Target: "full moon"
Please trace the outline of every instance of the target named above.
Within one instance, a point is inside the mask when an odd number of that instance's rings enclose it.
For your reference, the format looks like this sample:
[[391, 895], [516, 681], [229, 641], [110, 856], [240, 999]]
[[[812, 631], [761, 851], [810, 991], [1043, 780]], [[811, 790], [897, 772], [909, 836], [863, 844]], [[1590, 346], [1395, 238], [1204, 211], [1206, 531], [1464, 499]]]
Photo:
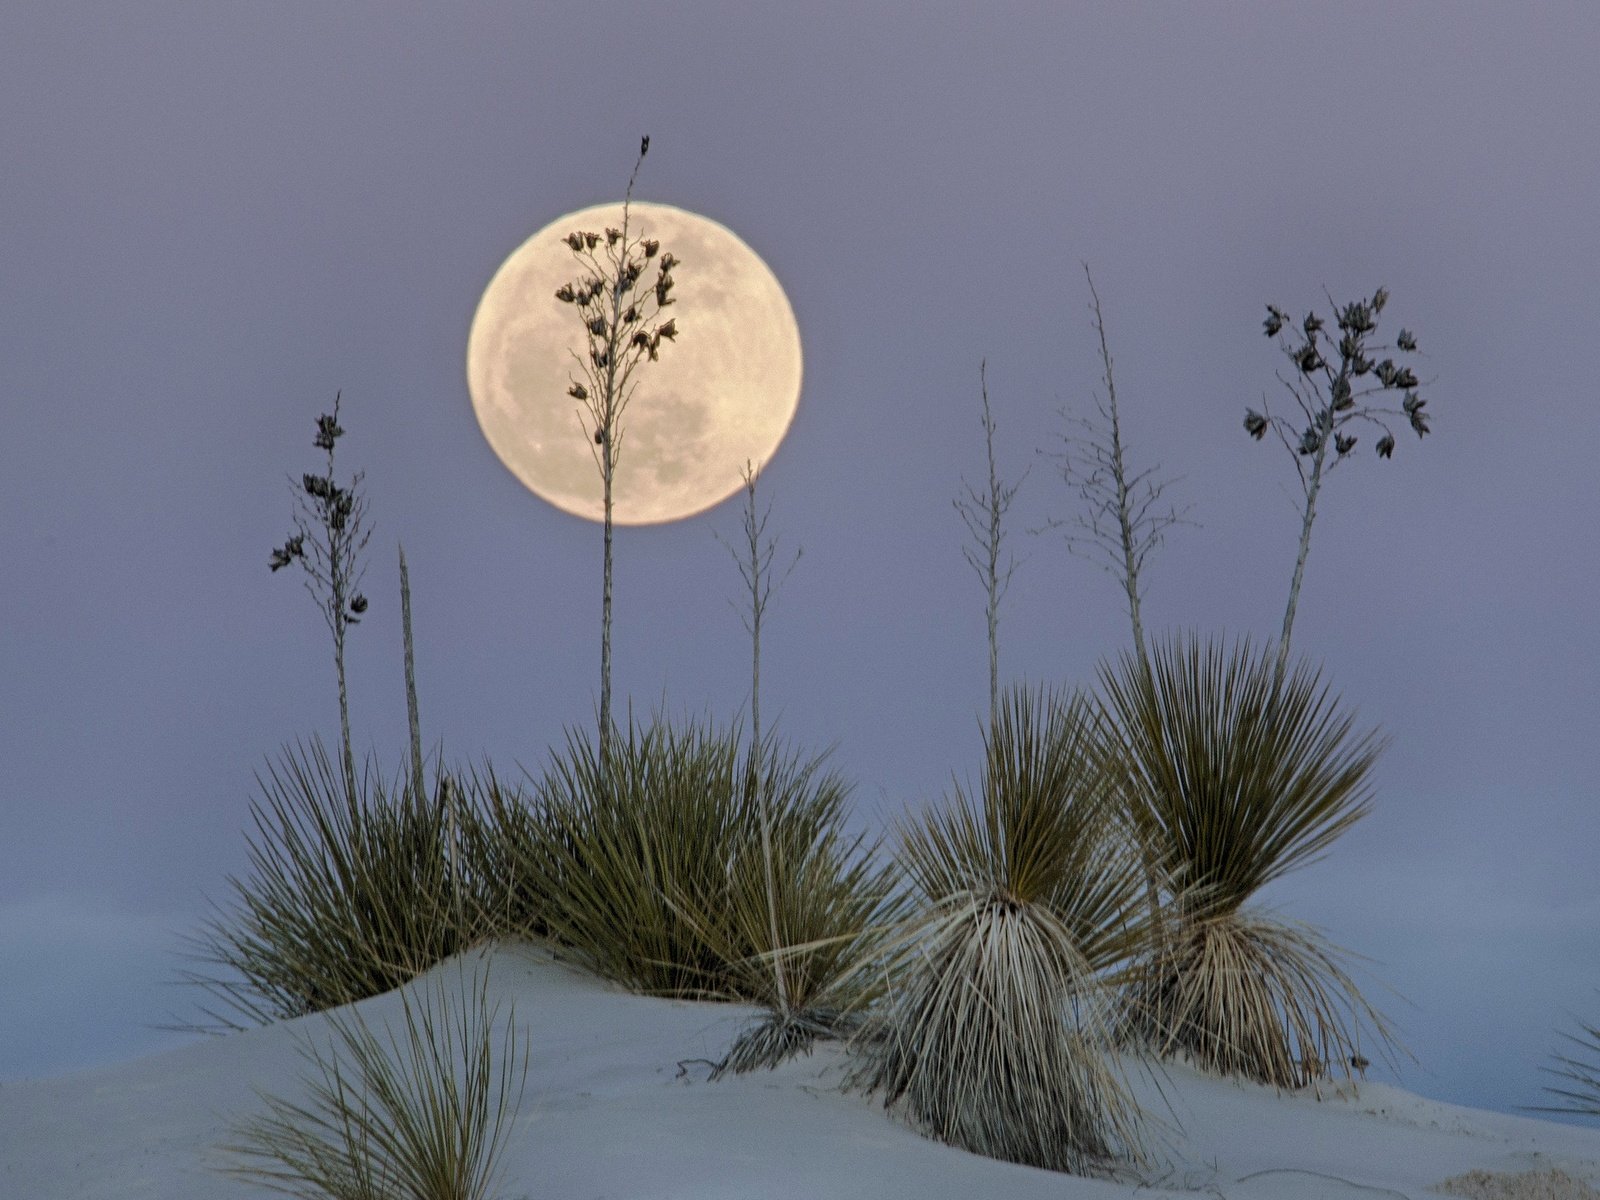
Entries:
[[[715, 221], [672, 206], [634, 201], [629, 207], [629, 235], [655, 239], [679, 261], [673, 271], [675, 303], [661, 314], [676, 319], [678, 339], [662, 343], [658, 361], [641, 361], [633, 378], [636, 388], [621, 421], [613, 489], [614, 522], [652, 525], [704, 512], [741, 488], [747, 462], [759, 470], [781, 443], [799, 402], [802, 370], [799, 330], [785, 293], [770, 269], [740, 238]], [[587, 353], [587, 341], [575, 307], [556, 299], [556, 289], [588, 273], [563, 240], [569, 232], [622, 227], [622, 204], [606, 204], [573, 212], [547, 225], [512, 253], [488, 284], [471, 325], [467, 358], [468, 385], [477, 420], [496, 455], [528, 489], [569, 514], [603, 520], [603, 492], [590, 421], [567, 391], [572, 382], [585, 379], [575, 353]]]

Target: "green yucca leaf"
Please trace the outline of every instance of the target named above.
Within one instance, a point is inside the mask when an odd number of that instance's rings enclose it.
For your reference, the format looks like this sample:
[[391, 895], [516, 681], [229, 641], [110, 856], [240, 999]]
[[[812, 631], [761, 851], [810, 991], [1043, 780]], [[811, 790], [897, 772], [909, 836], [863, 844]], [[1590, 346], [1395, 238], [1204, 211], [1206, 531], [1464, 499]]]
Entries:
[[1267, 883], [1321, 855], [1340, 834], [1370, 809], [1368, 776], [1385, 743], [1375, 730], [1356, 735], [1353, 718], [1320, 682], [1319, 673], [1302, 663], [1281, 685], [1274, 681], [1274, 663], [1241, 642], [1230, 651], [1190, 636], [1154, 647], [1147, 671], [1132, 654], [1101, 670], [1103, 694], [1127, 810], [1139, 837], [1169, 877], [1180, 880], [1191, 901], [1218, 912], [1232, 911]]
[[985, 767], [979, 798], [970, 797], [958, 782], [950, 803], [901, 829], [902, 857], [912, 883], [929, 900], [973, 889], [998, 889], [1019, 902], [1045, 904], [1073, 931], [1076, 944], [1098, 971], [1128, 956], [1139, 940], [1140, 878], [1107, 763], [1103, 727], [1092, 705], [1081, 696], [1061, 697], [1052, 692], [1010, 688], [1003, 692], [994, 727], [985, 733]]
[[1301, 1086], [1360, 1055], [1364, 1029], [1382, 1053], [1394, 1042], [1391, 1029], [1363, 997], [1332, 948], [1313, 930], [1248, 912], [1243, 906], [1261, 887], [1320, 855], [1371, 806], [1368, 775], [1385, 742], [1375, 730], [1356, 734], [1353, 718], [1304, 663], [1287, 679], [1277, 679], [1275, 661], [1238, 642], [1231, 651], [1190, 635], [1156, 646], [1147, 661], [1128, 655], [1101, 670], [1110, 762], [1131, 828], [1172, 904], [1124, 996], [1124, 1031], [1164, 1052], [1183, 1051], [1200, 1067], [1286, 1087]]
[[450, 875], [446, 813], [439, 795], [418, 802], [409, 786], [388, 787], [374, 769], [363, 771], [355, 798], [320, 742], [290, 748], [258, 778], [260, 797], [251, 803], [250, 872], [246, 880], [230, 879], [235, 904], [212, 919], [196, 942], [198, 960], [224, 969], [221, 976], [185, 975], [223, 1003], [225, 1012], [205, 1011], [218, 1028], [233, 1028], [306, 1014], [389, 991], [475, 941], [482, 931], [471, 922], [463, 930], [455, 917], [455, 889], [473, 886]]

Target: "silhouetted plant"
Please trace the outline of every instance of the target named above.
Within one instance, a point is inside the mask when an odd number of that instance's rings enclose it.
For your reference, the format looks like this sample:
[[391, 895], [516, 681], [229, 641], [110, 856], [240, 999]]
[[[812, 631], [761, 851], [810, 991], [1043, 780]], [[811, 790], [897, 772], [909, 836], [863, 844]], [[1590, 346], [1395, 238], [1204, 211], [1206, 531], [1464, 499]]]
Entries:
[[[573, 378], [567, 393], [579, 403], [580, 425], [593, 440], [591, 450], [602, 481], [604, 540], [600, 722], [600, 759], [607, 762], [613, 731], [611, 717], [611, 638], [613, 558], [613, 486], [624, 437], [623, 419], [635, 392], [634, 374], [644, 361], [657, 361], [662, 342], [677, 339], [675, 319], [659, 320], [665, 309], [674, 303], [672, 269], [679, 263], [670, 252], [661, 252], [658, 241], [634, 235], [630, 229], [631, 195], [640, 165], [649, 148], [649, 138], [644, 136], [625, 196], [621, 228], [608, 228], [601, 233], [575, 230], [563, 239], [583, 274], [556, 290], [556, 299], [573, 307], [584, 330], [586, 353], [573, 353], [580, 378]], [[653, 279], [647, 277], [647, 267], [653, 261], [657, 270]]]
[[360, 490], [364, 474], [357, 472], [347, 488], [336, 484], [334, 476], [335, 443], [345, 432], [339, 422], [340, 394], [336, 394], [332, 413], [319, 416], [313, 445], [326, 453], [326, 474], [303, 474], [298, 489], [290, 481], [295, 497], [294, 534], [272, 553], [269, 564], [273, 572], [299, 561], [307, 576], [304, 584], [323, 614], [333, 639], [341, 728], [342, 769], [349, 803], [356, 803], [357, 788], [351, 740], [344, 651], [346, 632], [367, 611], [368, 601], [358, 590], [365, 568], [360, 559], [371, 533], [363, 527], [366, 505]]
[[978, 575], [986, 590], [986, 627], [989, 657], [989, 719], [992, 724], [996, 718], [999, 704], [998, 641], [999, 606], [1018, 565], [1014, 555], [1002, 555], [1005, 532], [1003, 521], [1023, 481], [1005, 482], [997, 472], [993, 445], [995, 426], [987, 393], [985, 360], [980, 361], [980, 384], [982, 403], [980, 422], [985, 436], [987, 475], [986, 488], [980, 490], [963, 481], [963, 491], [952, 502], [969, 531], [973, 544], [963, 546], [963, 556]]
[[742, 472], [746, 502], [742, 515], [741, 538], [737, 546], [715, 535], [730, 552], [740, 573], [748, 598], [748, 611], [741, 610], [741, 618], [751, 637], [752, 650], [751, 729], [750, 757], [752, 773], [758, 773], [763, 740], [760, 711], [760, 686], [761, 634], [764, 620], [775, 589], [785, 581], [804, 553], [798, 548], [779, 579], [773, 579], [773, 565], [778, 546], [777, 538], [767, 538], [766, 529], [770, 515], [770, 503], [765, 511], [757, 511], [757, 471], [748, 460]]
[[1356, 735], [1353, 717], [1304, 664], [1280, 683], [1272, 663], [1242, 643], [1229, 652], [1193, 637], [1156, 646], [1147, 669], [1130, 654], [1100, 672], [1114, 751], [1109, 760], [1136, 838], [1173, 893], [1169, 937], [1155, 945], [1127, 993], [1127, 1030], [1163, 1053], [1185, 1051], [1200, 1067], [1285, 1087], [1300, 1086], [1361, 1054], [1361, 1029], [1371, 1029], [1382, 1048], [1392, 1041], [1387, 1024], [1362, 996], [1333, 949], [1312, 929], [1246, 910], [1246, 902], [1272, 880], [1317, 858], [1370, 807], [1369, 773], [1384, 744], [1376, 730]]
[[498, 1023], [498, 1007], [489, 1004], [487, 968], [473, 987], [462, 970], [460, 996], [452, 1001], [443, 986], [416, 999], [402, 990], [403, 1030], [386, 1025], [381, 1038], [357, 1010], [328, 1017], [333, 1043], [324, 1051], [309, 1032], [299, 1039], [300, 1053], [312, 1071], [303, 1077], [304, 1101], [260, 1093], [268, 1112], [242, 1120], [222, 1149], [233, 1161], [222, 1172], [306, 1200], [489, 1200], [499, 1173], [498, 1163], [523, 1093], [528, 1065], [526, 1043], [519, 1054], [514, 1012]]
[[851, 1080], [902, 1105], [915, 1125], [940, 1140], [989, 1156], [1056, 1170], [1093, 1172], [1143, 1155], [1140, 1112], [1114, 1060], [1114, 985], [1145, 944], [1138, 867], [1120, 817], [1094, 708], [1082, 699], [1009, 687], [1002, 695], [997, 721], [985, 730], [985, 766], [980, 797], [973, 799], [957, 784], [952, 802], [903, 827], [900, 860], [913, 888], [915, 911], [888, 940], [887, 960], [893, 979], [889, 1000], [875, 1012], [858, 1044], [864, 1063]]
[[1264, 324], [1266, 336], [1274, 338], [1293, 369], [1277, 375], [1301, 414], [1296, 420], [1272, 413], [1263, 398], [1263, 413], [1248, 408], [1243, 427], [1257, 441], [1272, 429], [1289, 453], [1302, 486], [1301, 532], [1277, 654], [1276, 674], [1280, 682], [1286, 673], [1291, 635], [1321, 488], [1327, 475], [1353, 452], [1359, 438], [1352, 428], [1369, 424], [1382, 432], [1374, 445], [1379, 458], [1390, 459], [1396, 444], [1392, 423], [1405, 422], [1420, 439], [1430, 431], [1425, 401], [1417, 392], [1421, 382], [1410, 367], [1398, 364], [1389, 354], [1416, 354], [1415, 334], [1401, 328], [1392, 345], [1373, 342], [1389, 293], [1380, 287], [1370, 299], [1333, 307], [1338, 336], [1328, 330], [1325, 319], [1310, 311], [1297, 327], [1284, 310], [1270, 304]]

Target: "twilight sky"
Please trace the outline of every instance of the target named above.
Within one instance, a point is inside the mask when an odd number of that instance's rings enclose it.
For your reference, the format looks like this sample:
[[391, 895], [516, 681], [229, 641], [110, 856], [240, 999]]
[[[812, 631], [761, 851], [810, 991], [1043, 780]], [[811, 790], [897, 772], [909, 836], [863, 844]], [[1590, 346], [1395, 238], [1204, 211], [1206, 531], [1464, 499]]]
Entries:
[[[266, 569], [292, 512], [286, 474], [314, 469], [313, 420], [344, 390], [342, 470], [365, 469], [373, 526], [368, 619], [350, 635], [351, 707], [358, 746], [397, 766], [405, 728], [394, 543], [403, 538], [411, 568], [424, 736], [450, 759], [538, 769], [565, 726], [589, 721], [597, 693], [600, 530], [532, 497], [495, 458], [473, 419], [463, 371], [468, 324], [483, 288], [509, 251], [556, 215], [621, 196], [641, 132], [653, 138], [637, 194], [719, 219], [759, 252], [787, 289], [804, 337], [805, 388], [792, 430], [763, 479], [775, 532], [805, 555], [775, 604], [764, 645], [763, 706], [800, 745], [834, 749], [867, 826], [937, 796], [976, 764], [987, 676], [981, 599], [950, 498], [981, 470], [977, 364], [986, 355], [1002, 470], [1031, 469], [1012, 513], [1022, 563], [1001, 616], [1003, 676], [1078, 685], [1129, 638], [1113, 580], [1028, 528], [1073, 509], [1048, 459], [1064, 407], [1082, 412], [1100, 376], [1080, 262], [1090, 261], [1103, 299], [1131, 455], [1162, 466], [1202, 527], [1178, 531], [1147, 567], [1149, 626], [1270, 639], [1281, 619], [1298, 528], [1293, 470], [1282, 448], [1245, 437], [1244, 407], [1282, 398], [1262, 315], [1391, 290], [1385, 328], [1417, 331], [1435, 433], [1379, 463], [1365, 444], [1325, 490], [1294, 639], [1363, 718], [1390, 733], [1372, 816], [1268, 899], [1374, 960], [1375, 989], [1421, 1062], [1399, 1080], [1422, 1094], [1495, 1108], [1536, 1102], [1555, 1027], [1600, 1019], [1600, 792], [1595, 340], [1600, 321], [1599, 11], [1594, 6], [969, 4], [486, 4], [13, 3], [0, 24], [0, 1040], [0, 1080], [58, 1073], [176, 1044], [148, 1025], [195, 1014], [176, 951], [245, 863], [253, 774], [289, 740], [338, 729], [328, 635], [299, 581]], [[615, 687], [638, 707], [732, 718], [748, 698], [736, 569], [713, 535], [738, 529], [735, 501], [680, 524], [618, 534]]]

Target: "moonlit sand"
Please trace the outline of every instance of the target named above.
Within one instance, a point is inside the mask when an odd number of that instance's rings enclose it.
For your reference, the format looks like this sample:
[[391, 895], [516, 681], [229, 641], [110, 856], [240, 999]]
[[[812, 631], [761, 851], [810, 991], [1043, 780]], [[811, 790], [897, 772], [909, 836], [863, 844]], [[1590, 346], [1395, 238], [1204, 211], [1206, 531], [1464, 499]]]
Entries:
[[[776, 1070], [709, 1082], [706, 1075], [751, 1011], [746, 1007], [637, 997], [552, 960], [548, 952], [520, 943], [502, 943], [439, 965], [406, 989], [454, 987], [458, 970], [489, 971], [491, 1004], [514, 1005], [516, 1024], [532, 1048], [526, 1090], [508, 1141], [499, 1195], [507, 1200], [667, 1200], [793, 1200], [833, 1197], [920, 1200], [1193, 1196], [1300, 1200], [1383, 1195], [1422, 1198], [1443, 1181], [1472, 1172], [1540, 1173], [1509, 1193], [1475, 1176], [1466, 1194], [1571, 1200], [1600, 1179], [1600, 1131], [1450, 1106], [1382, 1084], [1322, 1085], [1321, 1098], [1210, 1079], [1178, 1065], [1135, 1083], [1142, 1101], [1162, 1123], [1158, 1164], [1145, 1185], [1078, 1178], [985, 1159], [921, 1137], [866, 1096], [839, 1092], [844, 1053], [833, 1045]], [[296, 1038], [324, 1034], [328, 1019], [318, 1015], [205, 1041], [111, 1068], [56, 1079], [0, 1085], [0, 1196], [17, 1200], [242, 1200], [274, 1194], [213, 1170], [226, 1161], [215, 1149], [233, 1120], [260, 1110], [255, 1089], [294, 1097], [303, 1065]], [[400, 995], [394, 992], [353, 1006], [374, 1029], [401, 1019]]]

